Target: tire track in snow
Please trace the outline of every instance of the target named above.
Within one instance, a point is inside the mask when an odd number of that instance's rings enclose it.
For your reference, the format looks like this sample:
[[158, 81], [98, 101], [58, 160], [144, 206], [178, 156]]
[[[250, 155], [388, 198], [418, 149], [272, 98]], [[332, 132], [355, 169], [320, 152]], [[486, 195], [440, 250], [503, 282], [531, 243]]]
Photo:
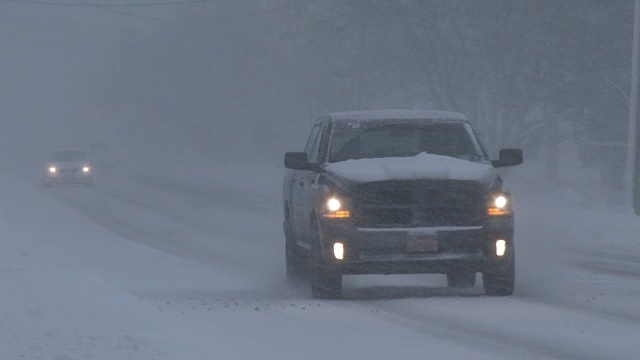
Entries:
[[587, 270], [606, 274], [640, 280], [640, 256], [636, 255], [622, 254], [618, 254], [601, 251], [577, 251], [581, 255], [581, 259], [578, 262], [577, 266]]
[[395, 324], [405, 326], [430, 335], [440, 337], [450, 341], [454, 339], [465, 346], [474, 346], [485, 351], [490, 349], [497, 353], [504, 350], [510, 357], [515, 353], [519, 354], [518, 358], [538, 358], [542, 356], [554, 359], [568, 359], [595, 360], [604, 358], [602, 354], [593, 354], [592, 352], [566, 348], [561, 338], [556, 341], [549, 341], [531, 338], [526, 335], [504, 329], [492, 328], [492, 324], [486, 321], [476, 322], [470, 319], [459, 320], [438, 312], [438, 308], [427, 309], [423, 312], [414, 311], [406, 307], [402, 307], [396, 301], [372, 304], [362, 303], [348, 303], [351, 307]]
[[[172, 212], [153, 203], [145, 203], [144, 199], [129, 198], [105, 189], [94, 188], [90, 191], [81, 191], [86, 189], [52, 189], [49, 193], [56, 198], [79, 211], [97, 224], [126, 239], [137, 242], [155, 249], [211, 266], [231, 271], [236, 275], [259, 282], [271, 283], [272, 267], [262, 262], [247, 260], [245, 254], [256, 253], [250, 244], [226, 240], [217, 235], [212, 236], [204, 229], [198, 228], [191, 223], [185, 223], [179, 218], [172, 216]], [[152, 220], [144, 219], [148, 214], [152, 214]]]

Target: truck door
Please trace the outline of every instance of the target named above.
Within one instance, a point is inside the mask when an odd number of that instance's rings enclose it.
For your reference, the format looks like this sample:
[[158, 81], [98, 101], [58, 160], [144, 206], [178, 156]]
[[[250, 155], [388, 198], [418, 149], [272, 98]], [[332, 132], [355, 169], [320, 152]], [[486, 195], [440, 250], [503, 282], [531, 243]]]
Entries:
[[[309, 179], [317, 173], [313, 171], [296, 170], [295, 173], [292, 186], [292, 209], [291, 218], [294, 236], [299, 246], [309, 242], [305, 240], [309, 236], [308, 229], [309, 224], [308, 220], [309, 214], [308, 206], [306, 203], [308, 189]], [[320, 134], [321, 124], [317, 123], [312, 130], [305, 147], [305, 151], [310, 162], [312, 161], [312, 153], [315, 146], [319, 140]]]

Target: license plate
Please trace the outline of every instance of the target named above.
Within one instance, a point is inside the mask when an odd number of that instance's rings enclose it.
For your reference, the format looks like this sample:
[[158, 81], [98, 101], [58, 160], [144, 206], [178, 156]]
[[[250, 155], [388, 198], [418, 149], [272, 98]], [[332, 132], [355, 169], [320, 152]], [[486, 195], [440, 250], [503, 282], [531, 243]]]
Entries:
[[407, 239], [406, 244], [406, 251], [414, 253], [425, 252], [429, 252], [433, 253], [438, 251], [438, 244], [437, 240], [435, 236], [414, 236], [416, 237], [411, 237]]

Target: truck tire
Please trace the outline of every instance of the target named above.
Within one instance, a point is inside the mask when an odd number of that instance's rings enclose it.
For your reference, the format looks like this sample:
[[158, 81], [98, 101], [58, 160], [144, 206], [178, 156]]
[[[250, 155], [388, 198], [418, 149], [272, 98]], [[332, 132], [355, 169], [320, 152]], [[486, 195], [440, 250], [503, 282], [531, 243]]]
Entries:
[[290, 287], [300, 287], [304, 281], [304, 269], [302, 261], [295, 248], [295, 243], [288, 223], [286, 220], [283, 225], [285, 237], [285, 257], [286, 277], [287, 285]]
[[483, 272], [483, 282], [485, 295], [490, 296], [509, 296], [513, 294], [515, 285], [515, 256], [512, 252], [510, 261], [503, 266], [490, 269]]
[[338, 299], [341, 297], [342, 289], [342, 274], [332, 271], [325, 265], [322, 254], [321, 245], [321, 233], [316, 221], [313, 221], [311, 232], [313, 237], [312, 242], [311, 277], [311, 288], [313, 298], [320, 299]]

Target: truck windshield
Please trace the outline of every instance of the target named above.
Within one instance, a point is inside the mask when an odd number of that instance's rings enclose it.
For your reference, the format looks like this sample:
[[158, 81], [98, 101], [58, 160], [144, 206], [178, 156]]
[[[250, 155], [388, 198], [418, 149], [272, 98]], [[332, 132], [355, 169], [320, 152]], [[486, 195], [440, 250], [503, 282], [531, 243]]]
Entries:
[[481, 151], [464, 123], [425, 121], [412, 121], [406, 122], [388, 121], [346, 122], [336, 122], [333, 127], [329, 155], [329, 162], [337, 162], [355, 159], [395, 157], [411, 157], [421, 153], [425, 153], [448, 156], [471, 161], [485, 160]]

